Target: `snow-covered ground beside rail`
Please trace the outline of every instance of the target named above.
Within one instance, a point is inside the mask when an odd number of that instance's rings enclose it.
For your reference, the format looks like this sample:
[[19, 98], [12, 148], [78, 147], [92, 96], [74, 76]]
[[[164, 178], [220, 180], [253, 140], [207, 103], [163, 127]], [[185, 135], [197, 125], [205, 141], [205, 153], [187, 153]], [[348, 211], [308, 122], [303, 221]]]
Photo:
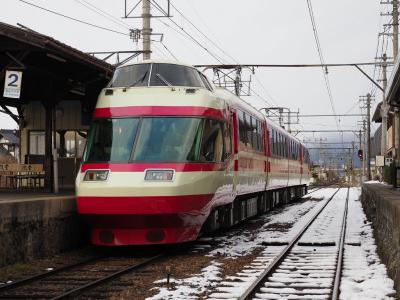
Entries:
[[370, 221], [368, 222], [362, 208], [361, 202], [358, 200], [360, 195], [360, 189], [356, 188], [351, 188], [350, 193], [348, 212], [347, 225], [344, 254], [344, 262], [342, 276], [340, 299], [361, 299], [365, 300], [374, 299], [394, 299], [394, 283], [387, 275], [386, 266], [382, 264], [377, 254], [377, 248], [373, 236], [373, 232]]
[[[225, 256], [228, 258], [237, 257], [250, 254], [264, 242], [274, 243], [282, 243], [289, 242], [294, 236], [337, 189], [333, 188], [327, 188], [327, 189], [315, 191], [305, 196], [307, 198], [312, 196], [313, 199], [318, 199], [323, 200], [318, 202], [314, 201], [309, 201], [301, 203], [297, 203], [284, 208], [282, 211], [269, 213], [259, 218], [263, 220], [264, 224], [260, 229], [253, 231], [234, 231], [219, 239], [219, 247], [211, 251], [208, 255], [213, 256]], [[289, 229], [277, 231], [273, 226], [275, 224], [287, 224]]]
[[[255, 230], [234, 230], [225, 236], [218, 239], [218, 247], [210, 251], [207, 255], [215, 258], [208, 267], [202, 269], [200, 273], [181, 279], [172, 279], [173, 288], [155, 287], [159, 293], [148, 299], [198, 299], [199, 295], [217, 286], [228, 278], [224, 278], [221, 273], [223, 261], [222, 257], [233, 259], [241, 256], [250, 254], [258, 248], [262, 247], [262, 242], [289, 242], [295, 235], [335, 191], [335, 188], [325, 188], [310, 193], [313, 199], [319, 199], [323, 201], [309, 201], [290, 205], [277, 212], [273, 212], [256, 219], [265, 222], [263, 226]], [[389, 299], [394, 292], [392, 280], [387, 277], [385, 265], [381, 264], [377, 255], [371, 227], [366, 221], [360, 202], [358, 201], [359, 189], [353, 187], [349, 204], [348, 231], [345, 241], [353, 244], [361, 241], [361, 247], [346, 245], [345, 252], [345, 264], [343, 274], [343, 288], [341, 299]], [[245, 286], [249, 286], [255, 277], [250, 276], [247, 284], [243, 285], [243, 290], [237, 289], [236, 292], [239, 296], [244, 290]], [[277, 232], [273, 224], [287, 224], [287, 228]], [[155, 286], [165, 283], [166, 279], [155, 282]]]

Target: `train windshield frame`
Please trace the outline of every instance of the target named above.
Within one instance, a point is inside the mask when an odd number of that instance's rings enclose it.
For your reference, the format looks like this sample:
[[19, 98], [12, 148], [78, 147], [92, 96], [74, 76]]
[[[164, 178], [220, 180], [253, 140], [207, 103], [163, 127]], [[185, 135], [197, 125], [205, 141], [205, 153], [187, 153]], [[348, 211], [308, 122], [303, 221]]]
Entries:
[[124, 87], [122, 88], [137, 87], [141, 87], [148, 86], [146, 87], [175, 86], [196, 87], [205, 88], [209, 90], [213, 90], [211, 85], [203, 74], [193, 67], [175, 64], [157, 63], [143, 63], [141, 64], [137, 64], [120, 67], [115, 70], [113, 77], [107, 87], [111, 88]]
[[153, 163], [212, 162], [222, 162], [226, 157], [226, 149], [230, 150], [226, 136], [230, 136], [230, 131], [224, 122], [206, 118], [185, 116], [183, 117], [141, 117], [107, 118], [95, 119], [88, 140], [88, 144], [85, 151], [84, 162], [119, 162], [132, 163], [136, 162]]

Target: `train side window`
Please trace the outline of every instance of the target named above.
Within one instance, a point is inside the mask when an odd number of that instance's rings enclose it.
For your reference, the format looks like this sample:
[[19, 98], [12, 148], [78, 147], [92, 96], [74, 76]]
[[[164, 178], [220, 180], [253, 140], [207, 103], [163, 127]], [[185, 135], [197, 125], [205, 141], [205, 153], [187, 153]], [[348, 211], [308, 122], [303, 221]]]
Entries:
[[280, 156], [280, 137], [277, 131], [276, 133], [276, 143], [275, 141], [276, 145], [276, 155], [279, 156]]
[[251, 118], [252, 117], [247, 114], [245, 114], [245, 118], [246, 130], [247, 144], [245, 144], [249, 147], [251, 147], [252, 143], [252, 131]]
[[205, 119], [204, 123], [203, 132], [200, 155], [200, 161], [217, 162], [221, 162], [223, 155], [223, 139], [222, 126], [221, 122], [214, 120], [209, 119]]
[[225, 123], [224, 121], [223, 125], [224, 143], [224, 159], [229, 157], [231, 155], [232, 151], [232, 144], [231, 131], [231, 127], [229, 123]]
[[283, 136], [283, 157], [286, 157], [287, 155], [286, 156], [287, 150], [286, 138], [283, 134], [282, 138]]
[[244, 113], [240, 111], [238, 111], [239, 129], [239, 138], [241, 143], [246, 144], [246, 134], [247, 136], [246, 129], [244, 115]]
[[294, 159], [295, 161], [296, 157], [296, 151], [295, 153], [297, 146], [295, 142], [292, 142], [292, 150], [293, 148], [292, 159]]
[[279, 156], [283, 155], [281, 153], [282, 148], [281, 150], [282, 146], [281, 148], [281, 137], [280, 133], [277, 133], [277, 144], [278, 148], [277, 155]]
[[258, 139], [258, 131], [257, 133], [258, 123], [259, 123], [257, 119], [253, 118], [251, 119], [252, 123], [252, 147], [253, 149], [258, 151], [259, 150]]
[[269, 141], [271, 149], [271, 154], [274, 154], [274, 132], [272, 128], [271, 129], [269, 132]]
[[263, 137], [263, 129], [262, 122], [258, 121], [257, 131], [258, 145], [258, 150], [261, 152], [263, 152], [264, 148]]
[[199, 74], [201, 79], [203, 82], [206, 88], [211, 91], [213, 90], [211, 86], [211, 85], [208, 80], [205, 76], [205, 75], [198, 71]]

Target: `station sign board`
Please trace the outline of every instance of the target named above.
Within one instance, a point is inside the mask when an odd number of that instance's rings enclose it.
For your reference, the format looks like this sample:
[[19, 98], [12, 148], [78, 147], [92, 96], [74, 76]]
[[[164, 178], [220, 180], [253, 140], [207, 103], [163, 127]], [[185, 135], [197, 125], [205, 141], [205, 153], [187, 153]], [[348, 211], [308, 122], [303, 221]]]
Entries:
[[7, 70], [6, 69], [4, 90], [3, 97], [19, 99], [20, 97], [21, 86], [22, 78], [22, 71]]
[[0, 172], [42, 172], [43, 170], [43, 165], [41, 164], [0, 164]]
[[384, 156], [382, 156], [378, 155], [377, 157], [376, 155], [376, 162], [375, 166], [377, 167], [381, 167], [385, 166], [385, 160]]

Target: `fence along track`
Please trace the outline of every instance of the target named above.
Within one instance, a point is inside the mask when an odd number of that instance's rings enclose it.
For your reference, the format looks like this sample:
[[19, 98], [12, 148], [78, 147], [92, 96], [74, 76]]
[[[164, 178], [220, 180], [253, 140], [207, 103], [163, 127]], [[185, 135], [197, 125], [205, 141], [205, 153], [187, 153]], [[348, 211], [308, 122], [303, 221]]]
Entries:
[[[273, 291], [273, 285], [279, 285], [279, 282], [275, 281], [271, 283], [269, 289], [264, 286], [268, 280], [282, 264], [289, 255], [294, 247], [305, 233], [335, 196], [339, 192], [340, 188], [338, 188], [335, 192], [313, 217], [307, 223], [293, 239], [273, 260], [254, 282], [242, 295], [237, 298], [241, 300], [253, 299], [255, 296], [264, 299], [274, 299], [273, 295], [266, 292]], [[339, 294], [340, 281], [343, 253], [343, 249], [346, 225], [349, 190], [348, 188], [341, 227], [338, 250], [330, 255], [337, 259], [336, 268], [327, 272], [332, 274], [331, 278], [328, 278], [328, 281], [333, 281], [333, 284], [326, 284], [327, 280], [323, 280], [321, 286], [323, 288], [332, 286], [329, 297], [325, 297], [321, 294], [319, 298], [316, 286], [307, 286], [307, 282], [305, 281], [293, 291], [300, 291], [300, 296], [296, 299], [311, 299], [309, 298], [305, 298], [308, 292], [310, 291], [316, 294], [314, 299], [332, 299], [334, 296], [336, 300]], [[327, 261], [331, 260], [323, 254], [318, 257], [317, 255], [317, 261], [310, 261], [312, 266], [307, 268], [306, 272], [313, 272], [313, 264], [318, 263], [322, 260], [326, 259]], [[307, 260], [307, 253], [298, 253], [295, 259], [299, 259], [300, 265], [302, 259]], [[287, 272], [291, 273], [290, 267], [285, 266]], [[278, 290], [281, 290], [286, 284], [282, 283]], [[282, 299], [282, 296], [277, 296], [277, 299]], [[295, 272], [299, 271], [295, 267]], [[326, 293], [326, 289], [322, 292]], [[312, 249], [312, 247], [307, 247]]]

